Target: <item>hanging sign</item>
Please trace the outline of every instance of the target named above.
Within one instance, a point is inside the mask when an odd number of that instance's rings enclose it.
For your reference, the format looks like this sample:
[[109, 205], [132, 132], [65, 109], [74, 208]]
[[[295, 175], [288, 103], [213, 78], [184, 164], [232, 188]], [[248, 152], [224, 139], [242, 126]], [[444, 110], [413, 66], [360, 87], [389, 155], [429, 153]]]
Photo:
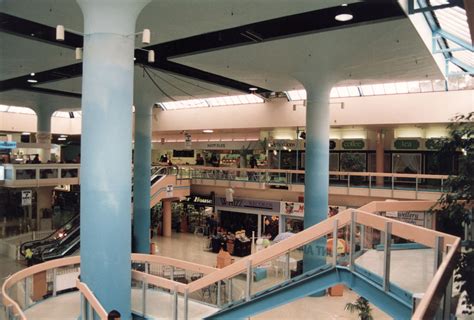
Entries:
[[0, 141], [0, 149], [13, 149], [17, 148], [17, 144], [16, 141]]
[[174, 188], [172, 184], [170, 184], [166, 186], [166, 196], [169, 197], [173, 197], [173, 188]]
[[420, 143], [418, 140], [412, 139], [398, 139], [394, 141], [394, 148], [396, 149], [415, 150], [419, 148], [420, 147]]
[[286, 215], [301, 217], [305, 216], [304, 215], [304, 203], [296, 202], [288, 202], [282, 201], [280, 206], [281, 214]]
[[28, 206], [32, 205], [32, 190], [22, 190], [22, 194], [21, 192], [22, 198], [21, 197], [22, 202], [22, 206]]
[[191, 134], [186, 133], [185, 136], [185, 148], [187, 149], [191, 149], [192, 145], [192, 143]]
[[365, 148], [365, 143], [362, 139], [359, 139], [355, 140], [343, 140], [342, 143], [342, 148], [345, 149], [356, 150], [360, 150]]

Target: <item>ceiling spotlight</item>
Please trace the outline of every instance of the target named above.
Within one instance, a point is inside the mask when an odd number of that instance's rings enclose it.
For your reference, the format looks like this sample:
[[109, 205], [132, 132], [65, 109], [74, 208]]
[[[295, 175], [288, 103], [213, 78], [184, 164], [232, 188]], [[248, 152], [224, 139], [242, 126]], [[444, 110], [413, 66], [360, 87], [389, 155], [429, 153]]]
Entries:
[[81, 48], [76, 48], [75, 51], [75, 59], [77, 60], [81, 60], [83, 56], [83, 49]]
[[30, 132], [23, 132], [22, 135], [30, 135]]
[[339, 8], [335, 17], [335, 20], [343, 22], [352, 20], [353, 19], [353, 15], [349, 8], [348, 8], [347, 4], [342, 4], [340, 10]]
[[142, 43], [145, 44], [150, 44], [151, 38], [151, 33], [150, 29], [144, 29], [142, 35]]
[[65, 37], [65, 30], [63, 25], [57, 25], [56, 30], [56, 40], [60, 41], [64, 41]]
[[251, 87], [250, 86], [249, 91], [253, 93], [257, 91], [259, 89], [255, 87]]
[[60, 137], [56, 140], [61, 141], [65, 141], [66, 139], [66, 137]]
[[32, 83], [37, 83], [38, 81], [34, 79], [28, 79], [27, 82]]
[[35, 76], [35, 73], [30, 73], [30, 76]]
[[150, 63], [154, 63], [155, 61], [155, 54], [154, 50], [149, 50], [148, 53], [148, 62]]
[[204, 132], [202, 133], [211, 133], [215, 132], [211, 129], [206, 129], [202, 131]]

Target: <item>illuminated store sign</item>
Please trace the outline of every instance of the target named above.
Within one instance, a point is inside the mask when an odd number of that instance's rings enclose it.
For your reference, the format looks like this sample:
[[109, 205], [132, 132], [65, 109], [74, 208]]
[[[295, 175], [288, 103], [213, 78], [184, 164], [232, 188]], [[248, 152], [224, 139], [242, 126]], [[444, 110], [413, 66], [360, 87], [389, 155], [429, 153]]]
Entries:
[[0, 141], [0, 149], [13, 149], [17, 148], [17, 144], [16, 141]]

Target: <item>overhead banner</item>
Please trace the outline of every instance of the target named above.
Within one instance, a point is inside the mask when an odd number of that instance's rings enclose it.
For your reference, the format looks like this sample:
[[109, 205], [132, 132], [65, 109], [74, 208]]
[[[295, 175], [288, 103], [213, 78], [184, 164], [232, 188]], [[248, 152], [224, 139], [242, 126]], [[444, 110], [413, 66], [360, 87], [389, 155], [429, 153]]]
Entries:
[[300, 217], [304, 217], [304, 203], [296, 202], [288, 202], [282, 201], [280, 205], [280, 213], [283, 215], [295, 216]]

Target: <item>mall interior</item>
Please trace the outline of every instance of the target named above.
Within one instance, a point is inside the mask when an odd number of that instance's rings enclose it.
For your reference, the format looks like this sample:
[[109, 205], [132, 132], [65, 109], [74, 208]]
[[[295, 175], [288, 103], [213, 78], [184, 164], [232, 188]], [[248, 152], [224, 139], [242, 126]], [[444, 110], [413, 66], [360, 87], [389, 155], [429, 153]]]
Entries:
[[179, 0], [3, 0], [0, 23], [1, 54], [0, 73], [0, 319], [472, 319], [474, 224], [472, 218], [474, 83], [474, 0], [319, 0], [241, 0], [201, 1]]

